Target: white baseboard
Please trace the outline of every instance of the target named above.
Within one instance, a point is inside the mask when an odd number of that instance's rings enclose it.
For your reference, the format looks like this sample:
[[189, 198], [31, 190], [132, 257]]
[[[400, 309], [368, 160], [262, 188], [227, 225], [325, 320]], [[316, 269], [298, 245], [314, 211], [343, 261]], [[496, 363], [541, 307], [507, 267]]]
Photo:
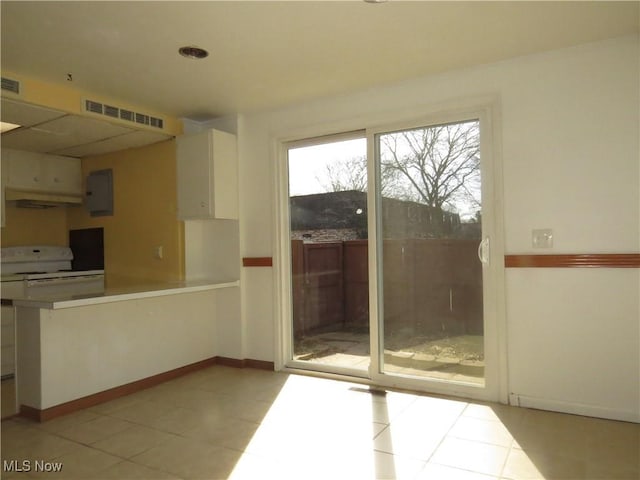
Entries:
[[509, 398], [510, 405], [571, 414], [638, 423], [640, 423], [640, 408], [636, 411], [619, 410], [595, 405], [583, 404], [552, 399], [531, 396], [514, 393], [510, 393]]

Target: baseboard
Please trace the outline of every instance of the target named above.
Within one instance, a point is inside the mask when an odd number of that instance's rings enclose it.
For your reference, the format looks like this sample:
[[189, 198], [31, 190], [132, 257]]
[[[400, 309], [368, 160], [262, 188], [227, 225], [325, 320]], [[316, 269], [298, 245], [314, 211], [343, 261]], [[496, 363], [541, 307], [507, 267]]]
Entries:
[[157, 385], [202, 369], [217, 365], [229, 366], [237, 368], [250, 368], [274, 371], [274, 362], [246, 359], [237, 359], [216, 356], [162, 373], [74, 400], [41, 410], [27, 405], [20, 405], [20, 411], [19, 415], [36, 421], [42, 422], [119, 398]]
[[627, 411], [592, 405], [529, 396], [512, 393], [510, 395], [510, 404], [515, 406], [564, 413], [599, 418], [637, 423], [640, 423], [640, 412]]
[[226, 357], [216, 357], [216, 364], [239, 368], [249, 368], [273, 371], [275, 368], [274, 362], [258, 360], [250, 359], [237, 359]]
[[270, 371], [275, 371], [275, 366], [274, 362], [270, 361], [257, 360], [251, 359], [245, 359], [245, 367], [248, 368], [258, 369]]
[[243, 359], [238, 359], [226, 357], [218, 357], [220, 356], [214, 358], [216, 358], [216, 364], [226, 366], [237, 368], [244, 368], [245, 366], [245, 360]]

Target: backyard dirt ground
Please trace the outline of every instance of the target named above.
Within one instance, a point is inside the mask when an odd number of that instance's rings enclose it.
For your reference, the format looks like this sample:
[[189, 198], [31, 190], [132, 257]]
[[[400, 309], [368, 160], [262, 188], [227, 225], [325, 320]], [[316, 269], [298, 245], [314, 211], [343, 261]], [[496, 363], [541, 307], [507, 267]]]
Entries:
[[[483, 335], [460, 335], [447, 337], [423, 336], [413, 334], [409, 331], [397, 331], [385, 337], [385, 354], [418, 354], [436, 359], [447, 359], [468, 362], [484, 362]], [[319, 359], [336, 354], [347, 354], [369, 356], [369, 334], [364, 332], [341, 330], [309, 335], [296, 340], [294, 347], [296, 359], [303, 360]]]

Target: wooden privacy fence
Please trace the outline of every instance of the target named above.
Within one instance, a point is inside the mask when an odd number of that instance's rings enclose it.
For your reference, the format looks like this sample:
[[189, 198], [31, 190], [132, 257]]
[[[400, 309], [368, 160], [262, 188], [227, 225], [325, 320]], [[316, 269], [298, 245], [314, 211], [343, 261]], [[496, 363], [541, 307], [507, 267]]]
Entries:
[[[477, 256], [478, 241], [461, 239], [387, 239], [383, 244], [384, 321], [388, 330], [406, 328], [420, 334], [433, 334], [445, 332], [451, 334], [479, 334], [483, 333], [482, 308], [482, 268]], [[340, 328], [369, 328], [368, 273], [368, 241], [364, 240], [312, 243], [306, 243], [301, 240], [292, 240], [293, 306], [293, 319], [294, 335], [298, 337], [318, 331]]]

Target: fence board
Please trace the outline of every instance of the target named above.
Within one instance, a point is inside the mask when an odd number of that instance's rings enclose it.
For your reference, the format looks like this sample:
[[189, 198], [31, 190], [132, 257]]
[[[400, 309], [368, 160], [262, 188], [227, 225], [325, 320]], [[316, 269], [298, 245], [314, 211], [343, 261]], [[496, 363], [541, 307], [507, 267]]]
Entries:
[[[454, 239], [385, 239], [383, 243], [384, 319], [386, 332], [406, 327], [423, 334], [440, 332], [478, 334], [483, 333], [482, 300], [482, 267], [476, 256], [477, 241]], [[318, 329], [342, 325], [350, 327], [367, 328], [369, 324], [368, 268], [368, 243], [365, 239], [340, 242], [304, 243], [300, 240], [292, 240], [294, 333], [297, 337]]]

